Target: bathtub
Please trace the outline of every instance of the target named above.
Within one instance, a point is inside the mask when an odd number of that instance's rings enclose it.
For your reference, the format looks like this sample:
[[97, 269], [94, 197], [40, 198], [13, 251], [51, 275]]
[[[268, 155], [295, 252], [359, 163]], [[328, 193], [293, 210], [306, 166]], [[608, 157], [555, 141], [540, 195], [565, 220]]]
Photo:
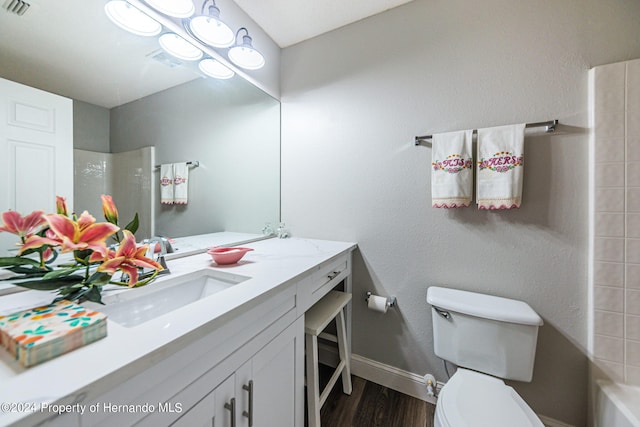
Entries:
[[640, 427], [640, 387], [635, 387], [603, 380], [597, 380], [596, 405], [595, 411], [596, 417], [595, 427]]

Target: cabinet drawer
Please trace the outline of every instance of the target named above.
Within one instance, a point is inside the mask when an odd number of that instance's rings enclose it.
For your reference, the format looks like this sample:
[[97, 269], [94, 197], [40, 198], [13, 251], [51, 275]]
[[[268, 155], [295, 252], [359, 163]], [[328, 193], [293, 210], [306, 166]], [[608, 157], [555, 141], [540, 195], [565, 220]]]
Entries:
[[298, 313], [301, 314], [305, 312], [331, 290], [339, 284], [351, 274], [351, 254], [345, 254], [327, 262], [319, 267], [320, 268], [309, 276], [298, 283]]

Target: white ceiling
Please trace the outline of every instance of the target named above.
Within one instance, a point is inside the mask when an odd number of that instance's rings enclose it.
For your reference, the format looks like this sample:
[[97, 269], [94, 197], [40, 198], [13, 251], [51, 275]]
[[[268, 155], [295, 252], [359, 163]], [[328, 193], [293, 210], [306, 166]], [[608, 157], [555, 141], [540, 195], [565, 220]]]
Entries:
[[407, 3], [413, 0], [234, 0], [248, 15], [252, 17], [281, 48], [287, 47], [300, 42], [398, 6]]
[[[26, 0], [32, 5], [22, 17], [0, 8], [0, 76], [58, 94], [108, 108], [120, 105], [191, 80], [198, 76], [193, 70], [185, 67], [170, 68], [165, 64], [148, 59], [158, 53], [166, 57], [158, 46], [156, 38], [133, 37], [110, 22], [103, 11], [105, 0]], [[280, 47], [288, 46], [397, 6], [412, 0], [233, 0], [259, 24]], [[1, 7], [6, 1], [0, 0]]]

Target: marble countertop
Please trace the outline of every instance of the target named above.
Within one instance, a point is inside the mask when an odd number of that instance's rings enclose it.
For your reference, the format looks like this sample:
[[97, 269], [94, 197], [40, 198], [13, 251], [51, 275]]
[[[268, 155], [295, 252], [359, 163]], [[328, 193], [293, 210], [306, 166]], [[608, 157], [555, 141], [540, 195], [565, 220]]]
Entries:
[[[223, 315], [254, 300], [308, 272], [321, 263], [353, 250], [357, 246], [353, 243], [325, 241], [298, 238], [280, 239], [276, 238], [252, 242], [246, 245], [254, 249], [237, 264], [226, 266], [217, 266], [208, 255], [202, 253], [168, 260], [171, 275], [161, 276], [154, 282], [141, 290], [198, 270], [209, 269], [249, 277], [246, 281], [134, 327], [126, 328], [108, 319], [108, 337], [59, 357], [30, 368], [24, 368], [15, 361], [4, 348], [0, 348], [0, 403], [39, 402], [56, 402], [89, 385], [99, 384], [101, 378], [116, 372], [124, 378], [140, 371], [130, 372], [134, 360], [138, 369], [152, 366], [152, 359], [145, 366], [145, 356], [159, 350], [169, 354], [179, 349], [185, 342], [177, 343], [178, 339], [222, 319]], [[35, 291], [26, 291], [0, 297], [0, 315], [52, 302], [54, 293]], [[14, 412], [4, 413], [0, 410], [0, 425], [12, 423], [29, 414]], [[185, 240], [174, 245], [185, 253], [189, 245], [195, 247], [201, 244]], [[215, 235], [208, 238], [207, 246], [217, 246]], [[107, 296], [110, 291], [105, 289], [102, 295]], [[125, 288], [122, 292], [137, 292]], [[202, 241], [203, 236], [198, 236], [197, 242]]]

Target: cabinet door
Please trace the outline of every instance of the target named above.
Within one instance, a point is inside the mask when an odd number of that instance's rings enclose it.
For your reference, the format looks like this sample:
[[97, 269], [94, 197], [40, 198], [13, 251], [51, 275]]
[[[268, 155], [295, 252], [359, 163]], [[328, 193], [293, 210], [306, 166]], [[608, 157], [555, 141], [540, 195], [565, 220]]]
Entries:
[[[234, 396], [234, 387], [235, 379], [232, 375], [216, 388], [209, 393], [201, 400], [171, 425], [177, 427], [231, 427], [231, 421], [232, 413], [231, 400]], [[224, 404], [228, 404], [227, 408]]]
[[[248, 386], [247, 381], [236, 385], [238, 394], [242, 390], [242, 412], [251, 413], [254, 427], [292, 427], [303, 424], [303, 409], [304, 389], [302, 361], [304, 348], [302, 344], [303, 336], [303, 320], [301, 317], [251, 358], [252, 403], [251, 407], [249, 392], [242, 389], [242, 385]], [[248, 416], [242, 416], [241, 427], [249, 427]], [[242, 378], [242, 368], [238, 373], [238, 378]]]

